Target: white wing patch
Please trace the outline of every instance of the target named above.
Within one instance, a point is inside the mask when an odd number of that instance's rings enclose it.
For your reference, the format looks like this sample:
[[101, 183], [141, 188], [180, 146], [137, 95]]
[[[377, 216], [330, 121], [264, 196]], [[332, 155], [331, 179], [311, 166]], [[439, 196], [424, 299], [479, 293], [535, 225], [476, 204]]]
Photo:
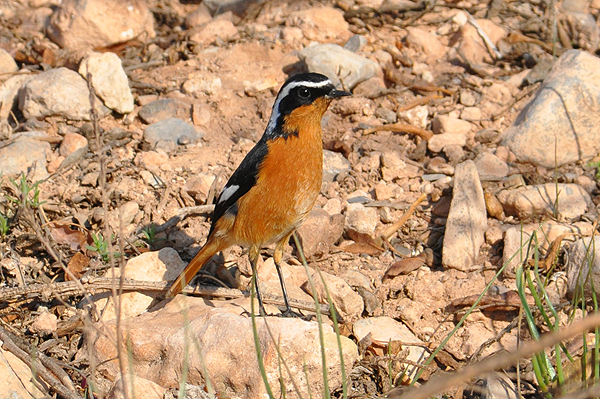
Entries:
[[225, 187], [220, 196], [219, 200], [219, 204], [226, 201], [228, 199], [239, 189], [239, 185], [230, 185], [232, 186]]

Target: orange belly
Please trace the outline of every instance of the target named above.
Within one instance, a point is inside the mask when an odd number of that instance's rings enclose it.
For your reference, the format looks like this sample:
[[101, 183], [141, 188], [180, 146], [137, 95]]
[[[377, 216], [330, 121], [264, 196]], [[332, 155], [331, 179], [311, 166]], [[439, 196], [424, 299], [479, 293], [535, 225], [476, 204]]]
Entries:
[[238, 201], [238, 210], [233, 227], [233, 237], [238, 244], [246, 246], [255, 245], [264, 246], [281, 240], [302, 223], [312, 208], [320, 191], [322, 180], [322, 146], [319, 133], [319, 141], [308, 142], [299, 137], [278, 138], [269, 143], [269, 152], [261, 166], [261, 172], [255, 186]]

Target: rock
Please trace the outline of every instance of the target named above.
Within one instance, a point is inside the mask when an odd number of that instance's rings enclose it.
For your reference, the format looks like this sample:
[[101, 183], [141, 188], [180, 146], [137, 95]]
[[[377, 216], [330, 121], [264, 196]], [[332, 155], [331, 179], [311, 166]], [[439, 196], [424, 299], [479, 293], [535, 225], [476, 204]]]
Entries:
[[343, 172], [349, 171], [351, 168], [351, 163], [340, 153], [327, 150], [323, 150], [323, 182], [330, 182], [334, 181], [337, 175]]
[[[3, 176], [11, 176], [15, 177], [22, 173], [28, 176], [28, 169], [32, 168], [33, 172], [31, 177], [33, 182], [45, 179], [48, 175], [46, 168], [46, 153], [51, 151], [49, 143], [37, 140], [31, 137], [21, 136], [11, 143], [5, 146], [0, 148], [0, 163]], [[46, 136], [43, 132], [39, 134]]]
[[399, 156], [396, 152], [386, 151], [381, 156], [381, 171], [382, 179], [386, 182], [390, 183], [399, 178], [406, 177], [415, 177], [411, 171], [414, 167], [413, 165], [407, 165]]
[[446, 162], [446, 160], [442, 157], [433, 157], [427, 165], [427, 172], [437, 174], [443, 174], [449, 176], [454, 175], [455, 169], [453, 166]]
[[332, 42], [343, 43], [349, 39], [352, 34], [349, 29], [349, 25], [344, 18], [344, 11], [331, 7], [313, 7], [308, 9], [292, 12], [286, 20], [286, 26], [297, 27], [301, 29], [303, 34], [307, 39], [321, 43]]
[[21, 399], [42, 398], [46, 395], [38, 389], [32, 382], [37, 376], [34, 377], [33, 373], [29, 366], [10, 352], [0, 348], [0, 374], [3, 378], [0, 378], [0, 398]]
[[466, 107], [461, 111], [460, 118], [461, 120], [470, 121], [474, 121], [476, 122], [481, 120], [482, 118], [482, 112], [480, 108], [478, 107]]
[[[210, 300], [179, 295], [159, 310], [142, 314], [122, 325], [122, 336], [118, 338], [131, 354], [127, 372], [151, 381], [165, 388], [178, 388], [184, 361], [188, 369], [187, 384], [204, 385], [204, 371], [210, 376], [212, 386], [219, 397], [257, 399], [265, 397], [266, 393], [259, 369], [254, 343], [251, 317], [245, 316], [250, 309], [250, 300], [246, 298], [230, 301]], [[323, 395], [321, 352], [317, 322], [308, 322], [295, 318], [268, 317], [256, 319], [259, 340], [266, 372], [272, 387], [279, 387], [281, 361], [275, 349], [275, 344], [284, 358], [302, 395], [308, 398], [308, 389], [315, 398]], [[120, 375], [115, 344], [116, 320], [97, 325], [99, 333], [96, 339], [90, 339], [94, 346], [90, 349], [101, 372], [113, 379]], [[337, 348], [337, 339], [331, 327], [324, 323], [323, 328], [330, 389], [335, 390], [341, 386], [340, 354]], [[340, 336], [347, 375], [358, 358], [357, 347], [350, 339]], [[288, 374], [284, 371], [282, 384], [287, 391], [286, 396], [293, 395], [294, 389]], [[270, 333], [265, 326], [265, 321], [269, 324]], [[193, 345], [189, 340], [193, 336]]]
[[377, 74], [381, 74], [381, 69], [377, 63], [347, 50], [340, 46], [335, 44], [318, 44], [300, 50], [298, 54], [300, 60], [304, 62], [310, 72], [321, 73], [329, 77], [336, 86], [340, 85], [346, 90], [351, 90], [361, 82], [365, 81]]
[[204, 1], [198, 5], [196, 9], [187, 15], [185, 19], [185, 26], [189, 29], [209, 22], [213, 19]]
[[206, 202], [209, 191], [215, 180], [215, 176], [209, 174], [199, 173], [188, 179], [182, 189], [185, 192], [189, 195], [199, 204], [203, 204]]
[[509, 168], [508, 164], [493, 154], [488, 152], [483, 152], [474, 160], [477, 170], [481, 180], [498, 180], [502, 178], [507, 176], [509, 172]]
[[[182, 261], [176, 251], [173, 248], [167, 247], [158, 251], [152, 252], [147, 252], [134, 258], [129, 259], [126, 264], [124, 274], [125, 278], [141, 281], [172, 281], [176, 279], [183, 270], [187, 263]], [[159, 292], [149, 294], [134, 292], [121, 293], [121, 316], [122, 320], [132, 318], [141, 314], [146, 311], [155, 298], [164, 295]], [[92, 296], [98, 309], [103, 309], [102, 320], [107, 321], [116, 319], [115, 309], [113, 300], [110, 294], [100, 294]], [[112, 272], [108, 271], [106, 277], [111, 278]], [[116, 277], [119, 277], [120, 271], [116, 270]], [[141, 373], [140, 376], [144, 377]]]
[[[364, 304], [361, 296], [356, 292], [341, 278], [325, 272], [314, 272], [311, 276], [316, 291], [316, 295], [320, 303], [324, 304], [328, 303], [327, 294], [328, 290], [332, 301], [337, 310], [341, 313], [342, 317], [348, 322], [355, 320], [361, 315], [364, 309]], [[312, 287], [308, 281], [302, 285], [302, 289], [310, 295], [313, 295]], [[327, 292], [325, 289], [324, 284], [327, 286]]]
[[[426, 349], [422, 345], [418, 345], [424, 343], [412, 333], [406, 326], [390, 317], [384, 316], [376, 317], [361, 319], [354, 323], [353, 328], [353, 332], [359, 342], [370, 333], [372, 340], [380, 346], [388, 345], [392, 341], [401, 341], [402, 347], [408, 350], [408, 355], [405, 359], [421, 365], [428, 356]], [[406, 370], [407, 376], [411, 379], [415, 376], [419, 369], [417, 366], [407, 366]]]
[[503, 232], [501, 228], [497, 226], [493, 226], [489, 228], [488, 228], [485, 233], [485, 240], [488, 245], [496, 245], [500, 243], [502, 241], [503, 237]]
[[96, 93], [104, 102], [105, 106], [121, 114], [131, 113], [134, 108], [134, 100], [128, 82], [128, 78], [122, 66], [120, 58], [116, 54], [109, 52], [104, 53], [92, 53], [82, 60], [79, 68], [79, 72], [84, 79], [87, 79], [88, 72], [91, 76], [91, 83]]
[[434, 118], [433, 123], [433, 130], [435, 133], [428, 141], [428, 148], [433, 152], [440, 152], [446, 147], [452, 145], [457, 145], [461, 147], [465, 145], [472, 127], [472, 123], [444, 115], [439, 115]]
[[343, 47], [348, 50], [356, 53], [357, 52], [361, 50], [367, 43], [367, 39], [363, 36], [358, 34], [353, 34], [344, 45]]
[[[19, 94], [19, 107], [26, 119], [36, 118], [40, 119], [52, 116], [59, 116], [71, 120], [90, 120], [90, 112], [91, 108], [90, 95], [86, 82], [78, 73], [66, 68], [63, 67], [47, 71], [33, 77], [24, 85]], [[102, 104], [100, 100], [96, 98], [96, 108], [100, 116], [106, 115], [108, 111]]]
[[437, 115], [433, 120], [432, 124], [432, 128], [435, 134], [448, 134], [461, 135], [466, 137], [470, 132], [473, 125], [469, 122], [458, 119], [445, 115]]
[[395, 112], [382, 107], [378, 107], [375, 112], [375, 116], [382, 119], [387, 123], [395, 123], [397, 120], [397, 116]]
[[18, 74], [7, 79], [0, 87], [0, 120], [7, 120], [18, 98], [19, 91], [23, 85], [31, 79], [35, 75], [24, 73], [22, 74]]
[[487, 228], [487, 216], [483, 191], [475, 165], [473, 161], [467, 161], [456, 166], [454, 178], [453, 196], [447, 221], [443, 244], [442, 259], [442, 264], [446, 267], [467, 271], [473, 268], [479, 254], [479, 250], [484, 241], [484, 233]]
[[156, 123], [168, 118], [177, 118], [186, 121], [190, 119], [190, 114], [191, 106], [185, 102], [173, 99], [160, 99], [151, 102], [141, 107], [138, 114], [142, 121], [148, 124]]
[[475, 140], [480, 143], [485, 144], [494, 142], [499, 135], [499, 132], [493, 129], [483, 129], [479, 131], [478, 131], [475, 136]]
[[489, 399], [519, 399], [521, 396], [514, 383], [506, 374], [499, 372], [493, 372], [486, 376], [484, 380], [477, 380], [475, 383], [475, 389], [466, 391], [478, 397]]
[[349, 203], [345, 212], [346, 218], [346, 229], [352, 229], [358, 231], [356, 232], [367, 234], [371, 236], [373, 235], [379, 221], [379, 216], [376, 207], [366, 207], [360, 203]]
[[59, 150], [59, 155], [66, 157], [72, 153], [80, 149], [88, 147], [88, 140], [83, 136], [77, 133], [66, 133], [61, 143]]
[[549, 168], [552, 168], [594, 156], [600, 152], [600, 131], [596, 128], [600, 123], [600, 60], [596, 57], [580, 50], [571, 50], [564, 53], [558, 60], [530, 103], [523, 109], [514, 122], [503, 134], [502, 144], [508, 146], [520, 162], [531, 163]]
[[305, 257], [308, 259], [316, 255], [321, 255], [329, 252], [330, 238], [329, 230], [330, 226], [330, 215], [324, 209], [314, 209], [308, 216], [305, 222], [297, 229], [297, 233], [300, 240]]
[[449, 146], [456, 145], [461, 147], [466, 144], [466, 136], [461, 134], [444, 133], [446, 134], [441, 134], [433, 135], [428, 141], [428, 147], [432, 152], [437, 153]]
[[419, 53], [423, 53], [428, 57], [437, 60], [443, 58], [446, 52], [446, 47], [441, 43], [436, 34], [420, 27], [408, 27], [407, 32], [406, 41], [408, 45]]
[[504, 235], [503, 264], [507, 264], [503, 273], [507, 276], [513, 278], [516, 270], [522, 261], [526, 261], [527, 255], [533, 259], [533, 251], [529, 250], [527, 243], [533, 232], [537, 230], [537, 238], [540, 249], [545, 253], [553, 241], [559, 236], [563, 234], [568, 233], [566, 240], [572, 240], [575, 235], [586, 236], [592, 234], [593, 228], [591, 224], [582, 222], [578, 222], [573, 224], [564, 224], [550, 221], [541, 225], [537, 224], [524, 225], [521, 227], [512, 227], [507, 229]]
[[31, 332], [38, 334], [42, 336], [47, 336], [51, 334], [57, 330], [58, 324], [58, 320], [57, 316], [49, 312], [47, 308], [43, 308], [43, 309], [30, 326], [29, 328]]
[[114, 44], [121, 43], [137, 38], [143, 41], [153, 38], [155, 34], [153, 26], [154, 18], [145, 1], [135, 0], [125, 2], [117, 0], [91, 0], [83, 2], [76, 0], [65, 0], [56, 8], [50, 19], [47, 29], [48, 37], [61, 47], [71, 49], [107, 47]]
[[592, 238], [588, 237], [577, 240], [568, 250], [567, 278], [568, 282], [567, 291], [570, 297], [576, 295], [580, 295], [583, 287], [586, 296], [592, 294], [592, 283], [594, 288], [600, 286], [600, 236], [594, 236], [592, 243]]
[[341, 214], [342, 210], [341, 200], [338, 198], [330, 198], [323, 207], [324, 210], [331, 216], [338, 214]]
[[202, 134], [196, 132], [196, 130], [193, 125], [176, 118], [168, 118], [150, 125], [144, 130], [144, 139], [154, 147], [161, 141], [170, 142], [177, 144], [185, 137], [192, 140], [197, 140], [201, 138]]
[[128, 201], [117, 209], [109, 212], [108, 223], [114, 233], [118, 235], [127, 236], [135, 231], [137, 227], [132, 223], [140, 210], [137, 202], [133, 201]]
[[165, 165], [169, 163], [169, 156], [165, 152], [161, 150], [155, 151], [150, 151], [138, 153], [134, 161], [136, 165], [140, 165], [152, 172], [157, 173], [161, 170], [161, 166]]
[[427, 106], [417, 106], [409, 110], [398, 112], [398, 118], [403, 121], [417, 127], [424, 129], [427, 127], [428, 122], [429, 110]]
[[18, 71], [19, 69], [15, 61], [11, 55], [7, 51], [0, 47], [0, 79], [5, 79], [4, 74], [9, 74]]
[[[556, 213], [566, 219], [574, 219], [579, 217], [585, 213], [591, 203], [590, 195], [582, 188], [576, 184], [552, 183], [548, 183], [540, 185], [520, 187], [516, 189], [501, 191], [498, 195], [498, 199], [502, 203], [505, 212], [509, 215], [516, 216], [523, 220], [527, 220], [539, 216], [554, 216]], [[558, 209], [555, 208], [558, 203]]]
[[[121, 377], [116, 381], [110, 391], [107, 397], [109, 399], [124, 399], [128, 398], [145, 399], [163, 399], [166, 392], [166, 389], [155, 383], [149, 380], [139, 377], [135, 375], [123, 374], [126, 379], [125, 385]], [[127, 389], [127, 394], [125, 394], [125, 389]]]
[[224, 19], [215, 19], [197, 29], [200, 31], [190, 34], [190, 41], [203, 45], [207, 45], [212, 44], [218, 41], [226, 42], [237, 34], [238, 30], [231, 21]]
[[183, 83], [182, 88], [184, 93], [196, 96], [198, 96], [202, 94], [207, 95], [212, 95], [218, 92], [222, 89], [222, 83], [220, 78], [208, 75], [204, 72], [195, 72], [188, 75], [187, 80]]
[[206, 105], [194, 103], [192, 109], [192, 118], [194, 125], [205, 126], [205, 127], [209, 126], [211, 119], [211, 114], [210, 109]]
[[[471, 64], [476, 65], [486, 63], [491, 65], [494, 61], [476, 28], [471, 23], [467, 23], [462, 26], [459, 35], [457, 52], [463, 56]], [[488, 36], [495, 46], [501, 39], [507, 35], [507, 31], [491, 21], [482, 19], [476, 19], [477, 23]]]

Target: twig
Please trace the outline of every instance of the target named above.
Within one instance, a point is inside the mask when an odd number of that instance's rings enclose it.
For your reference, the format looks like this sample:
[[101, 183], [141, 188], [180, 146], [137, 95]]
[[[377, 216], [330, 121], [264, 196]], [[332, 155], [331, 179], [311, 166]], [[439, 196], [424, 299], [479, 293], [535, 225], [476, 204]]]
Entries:
[[72, 389], [68, 388], [57, 378], [34, 356], [21, 349], [15, 342], [12, 335], [2, 327], [0, 327], [0, 339], [2, 342], [2, 347], [9, 351], [25, 363], [31, 369], [34, 376], [38, 376], [46, 382], [51, 390], [67, 399], [83, 399], [80, 395], [76, 394]]
[[429, 95], [417, 98], [414, 100], [407, 103], [401, 107], [398, 108], [397, 111], [398, 112], [406, 111], [421, 105], [424, 105], [435, 99], [442, 99], [443, 97], [437, 94], [429, 94]]
[[488, 51], [496, 61], [502, 59], [502, 55], [501, 53], [494, 44], [486, 33], [477, 22], [470, 13], [466, 12], [469, 23], [477, 30], [477, 32], [482, 39]]
[[[89, 295], [113, 290], [114, 280], [107, 278], [84, 278], [79, 281], [56, 282], [51, 284], [32, 284], [26, 287], [4, 288], [0, 289], [0, 301], [10, 301], [22, 297], [40, 297], [46, 300], [57, 297], [66, 297], [80, 295], [85, 292]], [[205, 296], [221, 298], [240, 298], [248, 295], [245, 291], [227, 288], [206, 286], [195, 287], [188, 287], [183, 290], [184, 294], [191, 296]], [[120, 288], [123, 292], [165, 292], [170, 286], [171, 282], [161, 282], [141, 281], [125, 279]], [[298, 309], [310, 311], [315, 311], [314, 303], [295, 300], [290, 298], [290, 304]], [[282, 297], [265, 294], [263, 300], [267, 303], [281, 305], [285, 304]], [[321, 312], [329, 315], [329, 307], [321, 304]]]
[[404, 123], [394, 123], [371, 128], [363, 131], [363, 135], [371, 134], [371, 133], [379, 131], [397, 131], [409, 133], [417, 135], [425, 140], [429, 140], [433, 136], [432, 132], [417, 127]]
[[409, 219], [416, 210], [419, 204], [427, 198], [427, 193], [422, 193], [419, 197], [408, 209], [400, 218], [400, 219], [393, 224], [382, 232], [380, 236], [386, 241]]
[[587, 317], [556, 332], [544, 335], [539, 341], [533, 341], [524, 345], [519, 349], [515, 351], [498, 355], [492, 356], [483, 361], [468, 366], [459, 372], [449, 373], [432, 377], [429, 382], [418, 389], [411, 390], [405, 394], [396, 392], [392, 392], [388, 395], [388, 399], [426, 399], [432, 397], [442, 391], [465, 383], [479, 376], [484, 375], [495, 370], [501, 369], [512, 365], [523, 358], [528, 358], [569, 338], [579, 335], [600, 325], [600, 314], [597, 313]]

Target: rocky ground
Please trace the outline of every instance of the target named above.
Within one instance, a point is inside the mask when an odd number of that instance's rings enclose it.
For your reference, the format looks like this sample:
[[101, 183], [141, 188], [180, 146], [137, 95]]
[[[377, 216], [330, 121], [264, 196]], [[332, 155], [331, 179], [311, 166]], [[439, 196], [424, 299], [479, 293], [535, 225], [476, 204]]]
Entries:
[[[600, 266], [594, 263], [599, 197], [597, 174], [600, 167], [599, 1], [521, 2], [362, 0], [314, 1], [92, 1], [0, 0], [0, 265], [2, 274], [0, 312], [1, 395], [78, 397], [172, 397], [186, 380], [188, 398], [216, 389], [220, 397], [255, 398], [265, 394], [254, 347], [249, 299], [241, 295], [250, 283], [250, 266], [242, 248], [231, 248], [208, 265], [196, 293], [160, 303], [164, 282], [175, 278], [204, 242], [210, 225], [211, 202], [264, 130], [276, 93], [288, 76], [307, 70], [323, 73], [354, 95], [334, 102], [323, 120], [324, 182], [315, 209], [298, 232], [315, 286], [311, 286], [294, 244], [287, 248], [284, 268], [290, 294], [303, 313], [309, 316], [313, 292], [325, 304], [327, 295], [317, 269], [321, 271], [339, 315], [348, 392], [351, 397], [383, 397], [395, 386], [426, 383], [432, 374], [461, 369], [494, 353], [514, 350], [533, 336], [523, 317], [524, 305], [532, 306], [539, 334], [552, 330], [536, 305], [553, 306], [557, 325], [564, 327], [587, 313], [585, 298], [575, 306], [573, 298], [600, 279]], [[287, 394], [323, 391], [318, 323], [269, 316], [269, 329], [258, 327], [267, 373], [274, 388], [281, 372]], [[445, 387], [445, 397], [541, 397], [543, 389], [528, 358], [518, 365], [461, 386]], [[338, 344], [329, 318], [325, 317], [323, 338], [327, 354], [330, 392], [343, 396]], [[277, 313], [279, 286], [268, 247], [258, 274], [272, 313]], [[517, 278], [531, 268], [538, 277], [519, 297]], [[579, 365], [582, 337], [565, 343]], [[550, 392], [581, 377], [549, 384]], [[443, 341], [443, 349], [424, 367], [425, 361]], [[534, 303], [535, 293], [542, 293], [542, 303]], [[116, 297], [117, 285], [128, 292]], [[124, 391], [123, 381], [135, 387]]]

